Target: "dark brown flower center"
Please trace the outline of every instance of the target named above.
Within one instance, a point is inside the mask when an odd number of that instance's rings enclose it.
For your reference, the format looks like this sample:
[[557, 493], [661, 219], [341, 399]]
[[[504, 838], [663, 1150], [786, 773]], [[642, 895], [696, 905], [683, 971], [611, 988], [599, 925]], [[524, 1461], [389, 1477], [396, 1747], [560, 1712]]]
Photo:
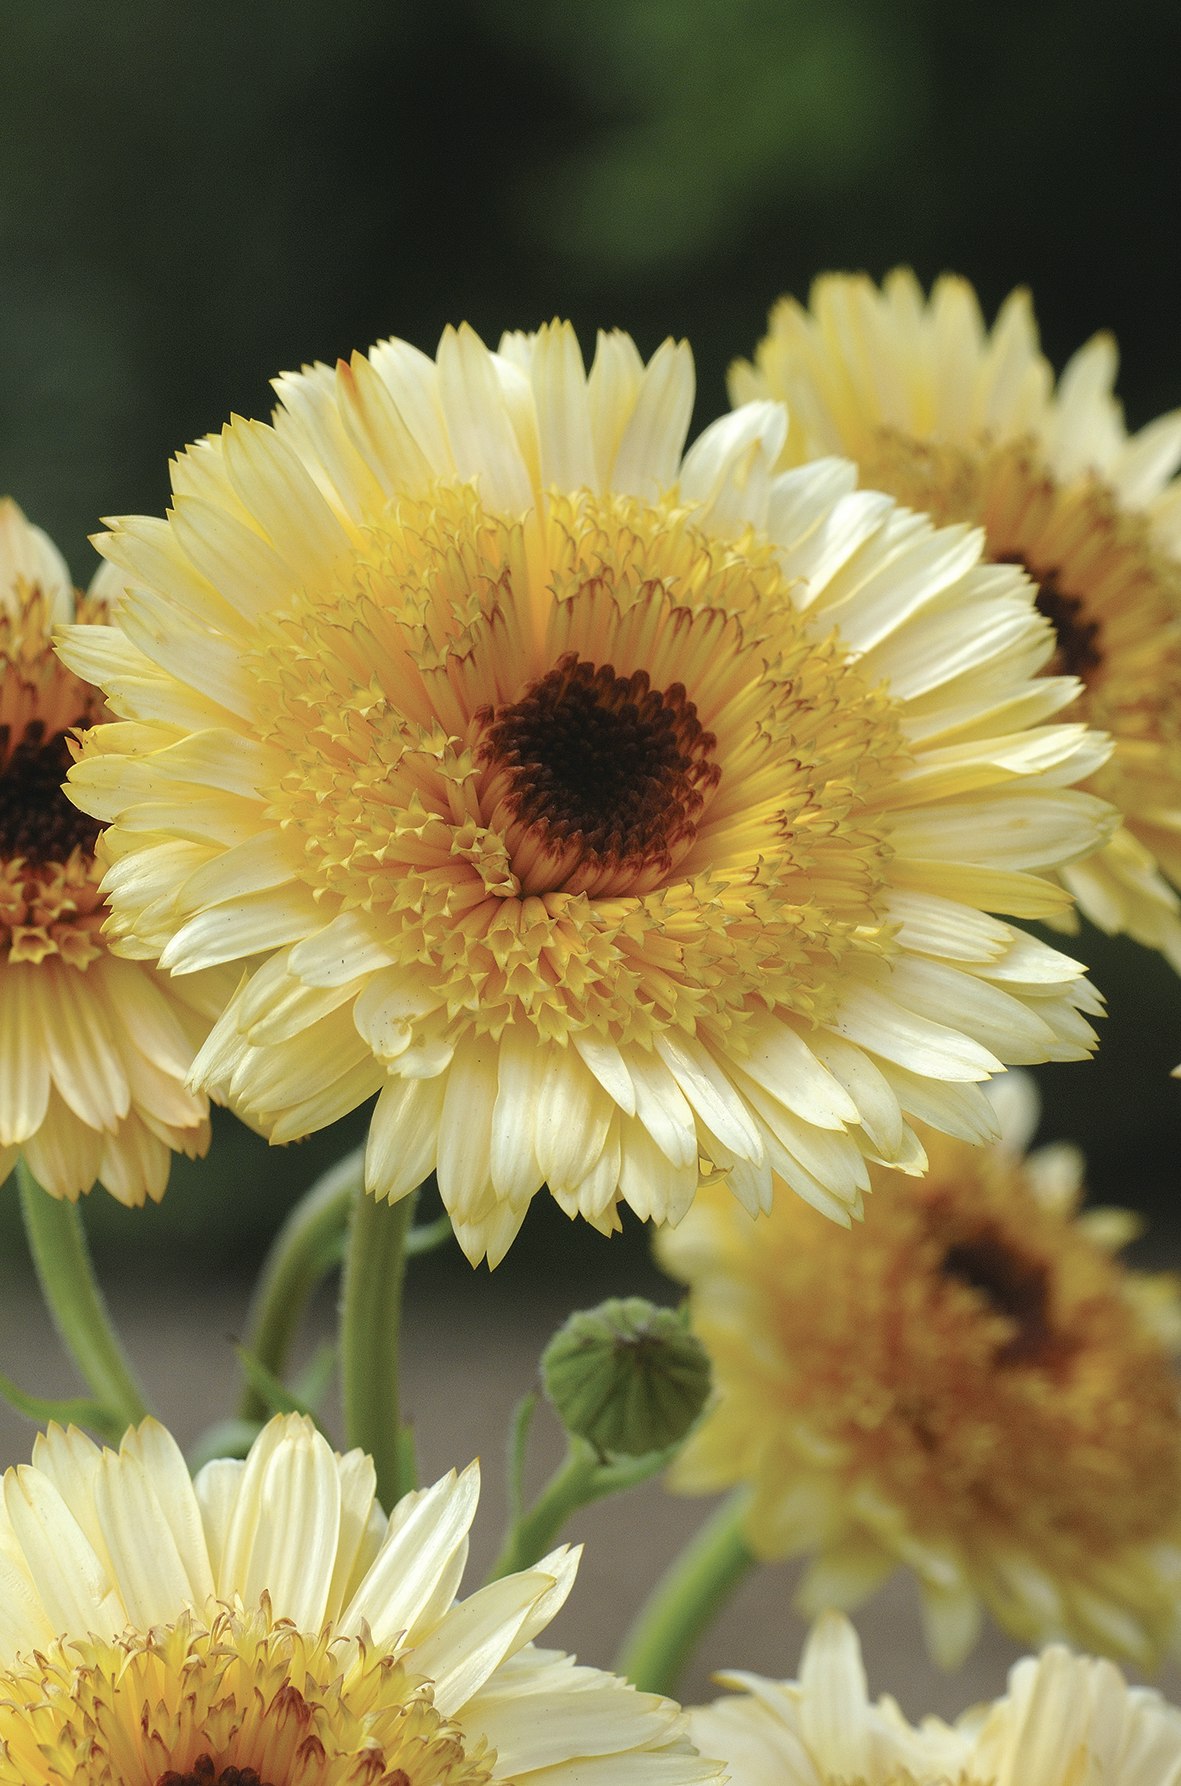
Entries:
[[197, 1757], [192, 1768], [184, 1772], [169, 1769], [158, 1777], [156, 1786], [272, 1786], [272, 1782], [264, 1781], [253, 1767], [241, 1768], [231, 1765], [219, 1769], [207, 1753]]
[[492, 793], [500, 816], [531, 832], [550, 855], [596, 865], [600, 874], [642, 867], [666, 869], [693, 837], [707, 796], [721, 779], [721, 768], [712, 758], [717, 739], [703, 728], [682, 683], [657, 691], [643, 669], [622, 677], [611, 664], [596, 666], [569, 652], [517, 701], [480, 716], [486, 726], [480, 754], [492, 771]]
[[74, 806], [61, 789], [71, 760], [65, 731], [45, 737], [43, 722], [35, 721], [27, 727], [19, 743], [10, 751], [6, 726], [0, 729], [0, 860], [24, 858], [35, 864], [66, 861], [75, 848], [92, 855], [101, 826]]
[[986, 1229], [949, 1246], [941, 1262], [942, 1275], [958, 1280], [982, 1296], [993, 1311], [1013, 1323], [1015, 1331], [996, 1354], [999, 1364], [1047, 1364], [1059, 1349], [1050, 1319], [1048, 1267], [1043, 1261], [1027, 1257], [1017, 1250], [1005, 1235], [996, 1230]]
[[1089, 617], [1084, 599], [1067, 593], [1059, 584], [1057, 568], [1039, 569], [1020, 556], [1006, 556], [1000, 561], [1018, 564], [1027, 571], [1037, 588], [1036, 607], [1054, 628], [1057, 648], [1042, 673], [1048, 675], [1072, 675], [1087, 683], [1102, 663], [1101, 621]]

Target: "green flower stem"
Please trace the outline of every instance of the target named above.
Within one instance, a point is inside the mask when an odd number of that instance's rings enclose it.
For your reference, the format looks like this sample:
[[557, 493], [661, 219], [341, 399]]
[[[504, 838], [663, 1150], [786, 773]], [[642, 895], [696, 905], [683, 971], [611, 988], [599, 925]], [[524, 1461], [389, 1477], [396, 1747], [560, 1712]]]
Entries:
[[674, 1695], [685, 1665], [706, 1629], [756, 1561], [741, 1536], [747, 1496], [741, 1491], [725, 1502], [697, 1533], [659, 1581], [625, 1639], [614, 1667], [642, 1690]]
[[569, 1446], [566, 1457], [545, 1487], [531, 1509], [516, 1520], [509, 1531], [488, 1579], [493, 1581], [511, 1573], [529, 1568], [551, 1549], [559, 1531], [570, 1514], [596, 1497], [595, 1479], [600, 1467], [596, 1453], [584, 1440], [573, 1440]]
[[359, 1189], [355, 1196], [344, 1270], [340, 1328], [341, 1363], [347, 1443], [371, 1453], [376, 1467], [378, 1499], [388, 1511], [412, 1484], [404, 1480], [406, 1449], [402, 1439], [399, 1411], [399, 1359], [402, 1293], [408, 1236], [417, 1192], [392, 1204], [380, 1201]]
[[[632, 1488], [665, 1470], [678, 1446], [633, 1457], [603, 1458], [587, 1440], [571, 1434], [566, 1457], [527, 1513], [514, 1512], [507, 1536], [489, 1577], [491, 1581], [509, 1573], [530, 1568], [551, 1549], [569, 1515], [591, 1503]], [[512, 1448], [518, 1453], [512, 1475], [519, 1477], [520, 1453], [523, 1449], [522, 1417], [530, 1417], [524, 1408], [518, 1410]]]
[[[358, 1148], [323, 1173], [291, 1211], [270, 1248], [253, 1297], [244, 1347], [276, 1378], [283, 1378], [292, 1343], [311, 1296], [328, 1272], [341, 1261], [351, 1208], [362, 1187], [364, 1148]], [[244, 1421], [265, 1421], [271, 1408], [256, 1387], [247, 1383], [239, 1402], [238, 1417]]]
[[96, 1398], [121, 1428], [137, 1424], [149, 1410], [112, 1324], [93, 1269], [80, 1212], [75, 1204], [50, 1196], [37, 1181], [21, 1155], [16, 1168], [23, 1222], [41, 1289], [60, 1339]]

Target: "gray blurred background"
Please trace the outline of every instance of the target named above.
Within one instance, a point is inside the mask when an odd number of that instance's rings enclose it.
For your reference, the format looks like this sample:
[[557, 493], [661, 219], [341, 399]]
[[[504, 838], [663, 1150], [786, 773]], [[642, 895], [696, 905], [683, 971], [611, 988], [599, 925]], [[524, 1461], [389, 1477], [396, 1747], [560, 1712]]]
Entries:
[[[780, 291], [804, 294], [815, 272], [911, 263], [926, 282], [947, 267], [972, 277], [990, 314], [1014, 283], [1032, 286], [1048, 351], [1058, 364], [1096, 327], [1112, 326], [1123, 345], [1122, 391], [1134, 426], [1181, 402], [1176, 95], [1181, 13], [1148, 0], [1114, 15], [1097, 0], [945, 5], [938, 1], [602, 0], [594, 6], [467, 0], [431, 7], [385, 0], [207, 0], [203, 6], [0, 0], [0, 484], [57, 538], [83, 583], [95, 564], [86, 539], [103, 515], [164, 509], [169, 454], [236, 413], [266, 414], [271, 374], [397, 333], [431, 350], [444, 323], [467, 317], [486, 337], [567, 314], [589, 345], [597, 325], [627, 327], [647, 355], [666, 333], [689, 335], [698, 360], [700, 426], [724, 407], [727, 361], [751, 350]], [[229, 1398], [250, 1273], [286, 1207], [364, 1128], [364, 1112], [337, 1131], [273, 1152], [225, 1117], [205, 1166], [179, 1165], [163, 1207], [129, 1215], [98, 1194], [86, 1212], [99, 1259], [166, 1417], [189, 1439]], [[568, 1224], [540, 1199], [507, 1263], [491, 1280], [450, 1253], [428, 1262], [411, 1287], [411, 1395], [431, 1471], [483, 1449], [498, 1485], [503, 1412], [531, 1379], [539, 1345], [567, 1308], [614, 1290], [658, 1288], [638, 1226], [610, 1244]], [[1155, 1223], [1144, 1257], [1172, 1258], [1181, 1120], [1181, 984], [1153, 955], [1088, 934], [1079, 943], [1112, 1007], [1095, 1063], [1044, 1070], [1045, 1136], [1084, 1143], [1096, 1197], [1143, 1207]], [[593, 1617], [565, 1633], [601, 1662], [634, 1606], [637, 1580], [695, 1512], [652, 1491], [578, 1522], [595, 1537]], [[73, 1387], [29, 1289], [11, 1185], [0, 1196], [0, 1367], [45, 1393]], [[752, 1586], [711, 1659], [783, 1672], [795, 1666], [800, 1628], [786, 1614], [787, 1572], [770, 1570]], [[905, 1593], [879, 1614], [878, 1689], [897, 1688], [915, 1628]], [[963, 1703], [962, 1686], [931, 1686], [919, 1660], [909, 1710]], [[30, 1429], [3, 1416], [0, 1463], [25, 1455]], [[992, 1649], [976, 1690], [999, 1690], [1002, 1650]]]

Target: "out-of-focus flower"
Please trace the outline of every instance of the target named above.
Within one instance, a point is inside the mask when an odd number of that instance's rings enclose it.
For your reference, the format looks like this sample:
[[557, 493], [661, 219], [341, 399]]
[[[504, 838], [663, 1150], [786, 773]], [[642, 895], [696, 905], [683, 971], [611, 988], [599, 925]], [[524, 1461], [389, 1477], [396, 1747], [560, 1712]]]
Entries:
[[1118, 808], [1124, 824], [1094, 855], [1061, 871], [1083, 912], [1106, 932], [1125, 931], [1181, 967], [1181, 720], [1181, 477], [1181, 411], [1168, 414], [1129, 437], [1113, 390], [1117, 353], [1110, 335], [1097, 335], [1074, 355], [1058, 383], [1042, 354], [1028, 294], [1014, 291], [989, 330], [968, 282], [945, 275], [926, 298], [911, 272], [899, 268], [878, 288], [866, 276], [825, 276], [815, 283], [807, 309], [789, 298], [777, 304], [753, 365], [740, 361], [731, 372], [734, 401], [773, 396], [787, 403], [791, 423], [783, 463], [796, 464], [834, 451], [856, 460], [863, 486], [884, 490], [939, 521], [971, 521], [984, 527], [989, 559], [1023, 565], [1037, 585], [1037, 607], [1053, 625], [1058, 646], [1046, 670], [1078, 676], [1083, 686], [1074, 714], [1113, 735], [1114, 754], [1089, 784]]
[[1112, 1663], [1073, 1654], [1057, 1646], [1018, 1663], [1010, 1674], [1007, 1694], [990, 1705], [974, 1707], [951, 1726], [931, 1717], [912, 1727], [890, 1697], [870, 1703], [857, 1635], [846, 1620], [831, 1612], [816, 1622], [804, 1649], [798, 1681], [779, 1682], [744, 1673], [725, 1673], [719, 1678], [739, 1692], [688, 1713], [690, 1728], [702, 1752], [722, 1762], [733, 1786], [943, 1786], [1137, 1786], [1175, 1786], [1181, 1770], [1181, 1713], [1152, 1690], [1130, 1687]]
[[491, 1786], [511, 1780], [546, 1786], [709, 1786], [719, 1775], [691, 1749], [678, 1706], [531, 1643], [560, 1609], [572, 1585], [578, 1556], [565, 1550], [456, 1602], [478, 1490], [477, 1467], [402, 1498], [388, 1520], [375, 1502], [372, 1461], [359, 1451], [337, 1455], [306, 1419], [288, 1415], [266, 1426], [245, 1461], [216, 1460], [193, 1483], [173, 1439], [152, 1420], [127, 1435], [118, 1453], [100, 1450], [75, 1430], [52, 1429], [35, 1444], [32, 1465], [6, 1472], [0, 1525], [0, 1782], [12, 1786], [168, 1786], [265, 1782], [270, 1786], [344, 1786], [408, 1780], [415, 1786]]
[[1010, 1631], [1031, 1643], [1059, 1637], [1152, 1664], [1181, 1637], [1181, 1411], [1174, 1365], [1181, 1311], [1174, 1279], [1128, 1271], [1112, 1255], [1137, 1226], [1123, 1211], [1077, 1212], [1082, 1167], [1074, 1150], [1056, 1146], [1023, 1158], [1017, 1148], [1037, 1119], [1023, 1075], [1003, 1081], [1007, 1140], [984, 1150], [930, 1135], [930, 1172], [922, 1182], [882, 1172], [860, 1231], [842, 1236], [799, 1202], [781, 1201], [766, 1221], [752, 1222], [719, 1191], [705, 1192], [684, 1225], [660, 1239], [660, 1257], [689, 1286], [692, 1318], [712, 1358], [717, 1398], [673, 1468], [673, 1484], [692, 1493], [748, 1483], [747, 1541], [760, 1557], [810, 1556], [799, 1597], [806, 1610], [854, 1606], [902, 1564], [918, 1575], [930, 1647], [943, 1664], [954, 1667], [975, 1640], [983, 1605]]
[[769, 1206], [775, 1177], [845, 1221], [865, 1188], [867, 1154], [922, 1169], [908, 1114], [978, 1134], [991, 1120], [975, 1084], [1006, 1063], [1085, 1055], [1096, 1001], [1077, 965], [986, 913], [1046, 916], [1066, 900], [1045, 872], [1096, 847], [1109, 809], [1068, 785], [1093, 770], [1107, 748], [1081, 727], [1042, 724], [1074, 694], [1070, 680], [1038, 677], [1053, 640], [1020, 571], [981, 564], [967, 529], [938, 530], [854, 485], [853, 467], [829, 463], [774, 477], [785, 429], [779, 405], [757, 405], [717, 423], [681, 458], [694, 389], [688, 350], [667, 343], [645, 367], [627, 336], [602, 336], [589, 376], [570, 327], [555, 325], [488, 350], [468, 328], [445, 333], [435, 362], [396, 340], [342, 365], [280, 379], [274, 428], [238, 421], [177, 460], [170, 518], [125, 520], [100, 543], [125, 583], [115, 634], [75, 627], [64, 650], [74, 668], [100, 679], [123, 722], [90, 733], [70, 785], [81, 806], [106, 823], [112, 932], [178, 974], [236, 961], [249, 970], [199, 1058], [195, 1077], [280, 1142], [309, 1133], [379, 1092], [365, 1167], [371, 1193], [398, 1199], [432, 1171], [468, 1256], [500, 1259], [543, 1183], [565, 1209], [610, 1232], [622, 1200], [644, 1218], [677, 1220], [706, 1170], [722, 1168], [748, 1209]]
[[115, 957], [100, 930], [105, 914], [94, 850], [99, 827], [62, 792], [75, 727], [94, 725], [105, 717], [102, 694], [60, 664], [51, 646], [54, 627], [78, 617], [103, 637], [110, 574], [101, 570], [89, 595], [76, 597], [66, 565], [45, 534], [30, 524], [12, 500], [0, 501], [0, 1182], [23, 1151], [34, 1176], [55, 1196], [76, 1199], [99, 1179], [122, 1203], [139, 1204], [164, 1192], [173, 1150], [202, 1153], [208, 1142], [207, 1100], [184, 1086], [195, 1051], [208, 1032], [208, 976], [175, 983], [151, 966]]

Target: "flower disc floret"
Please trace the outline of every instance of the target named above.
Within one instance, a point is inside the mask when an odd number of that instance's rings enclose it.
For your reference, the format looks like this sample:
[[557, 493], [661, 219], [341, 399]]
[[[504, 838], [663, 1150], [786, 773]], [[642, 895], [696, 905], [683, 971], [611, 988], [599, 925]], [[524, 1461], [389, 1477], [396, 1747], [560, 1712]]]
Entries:
[[[81, 807], [104, 822], [110, 934], [178, 975], [233, 961], [247, 974], [196, 1063], [197, 1079], [280, 1142], [308, 1133], [378, 1092], [366, 1171], [374, 1195], [401, 1197], [432, 1170], [470, 1256], [500, 1258], [543, 1183], [565, 1209], [610, 1232], [625, 1201], [642, 1216], [676, 1220], [704, 1175], [722, 1168], [751, 1211], [768, 1206], [777, 1178], [846, 1221], [865, 1190], [867, 1156], [922, 1169], [910, 1114], [977, 1132], [990, 1118], [975, 1086], [1006, 1061], [1085, 1054], [1096, 1001], [1076, 965], [984, 913], [1044, 916], [1064, 902], [1047, 872], [1091, 848], [1110, 822], [1102, 803], [1068, 785], [1101, 762], [1106, 746], [1081, 726], [1042, 724], [1077, 692], [1071, 680], [1035, 675], [1053, 640], [1019, 569], [982, 566], [966, 529], [937, 530], [852, 487], [853, 469], [832, 463], [776, 477], [784, 420], [772, 404], [721, 422], [681, 455], [693, 384], [687, 353], [667, 343], [646, 368], [625, 336], [603, 337], [588, 375], [570, 329], [556, 325], [488, 352], [468, 330], [446, 333], [434, 362], [398, 342], [281, 381], [274, 429], [238, 422], [177, 461], [170, 519], [125, 521], [103, 544], [123, 576], [122, 639], [114, 654], [76, 627], [65, 651], [101, 678], [123, 721], [90, 734], [70, 784]], [[966, 591], [980, 597], [966, 631], [960, 620]]]

